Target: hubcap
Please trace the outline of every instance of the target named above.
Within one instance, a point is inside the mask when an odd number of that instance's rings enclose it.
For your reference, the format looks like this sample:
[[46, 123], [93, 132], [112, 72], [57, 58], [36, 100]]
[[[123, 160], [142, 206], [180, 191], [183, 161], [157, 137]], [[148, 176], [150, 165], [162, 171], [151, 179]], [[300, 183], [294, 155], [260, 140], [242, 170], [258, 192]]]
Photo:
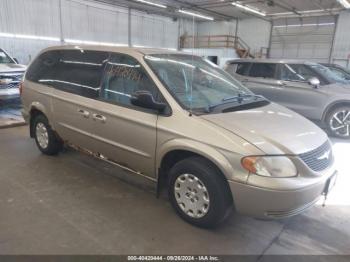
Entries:
[[49, 142], [47, 129], [43, 123], [38, 123], [36, 126], [36, 134], [37, 140], [41, 148], [45, 149], [46, 148], [47, 148]]
[[348, 110], [336, 111], [338, 112], [334, 113], [330, 120], [330, 127], [333, 132], [339, 136], [344, 137], [349, 137], [350, 135], [350, 109]]
[[176, 179], [174, 187], [174, 191], [176, 200], [178, 204], [182, 211], [191, 217], [196, 218], [200, 218], [206, 215], [209, 209], [210, 200], [209, 195], [207, 189], [202, 181], [197, 177], [191, 174], [182, 174]]

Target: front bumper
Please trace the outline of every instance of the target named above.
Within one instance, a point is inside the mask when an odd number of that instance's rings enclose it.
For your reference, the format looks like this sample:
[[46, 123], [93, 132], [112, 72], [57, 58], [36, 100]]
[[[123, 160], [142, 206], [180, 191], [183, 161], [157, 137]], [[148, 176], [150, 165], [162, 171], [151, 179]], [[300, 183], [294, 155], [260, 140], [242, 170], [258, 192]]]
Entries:
[[20, 97], [19, 90], [18, 88], [9, 88], [5, 89], [0, 89], [0, 100], [6, 100], [18, 98]]
[[21, 108], [21, 113], [23, 117], [23, 118], [27, 124], [29, 124], [30, 118], [29, 112], [24, 108], [22, 110]]
[[[228, 181], [233, 196], [236, 212], [258, 218], [283, 218], [292, 216], [300, 213], [313, 206], [321, 196], [325, 189], [328, 179], [337, 173], [336, 171], [331, 171], [316, 180], [318, 181], [308, 186], [296, 189], [282, 190], [259, 187], [232, 181]], [[285, 178], [276, 178], [280, 180]]]

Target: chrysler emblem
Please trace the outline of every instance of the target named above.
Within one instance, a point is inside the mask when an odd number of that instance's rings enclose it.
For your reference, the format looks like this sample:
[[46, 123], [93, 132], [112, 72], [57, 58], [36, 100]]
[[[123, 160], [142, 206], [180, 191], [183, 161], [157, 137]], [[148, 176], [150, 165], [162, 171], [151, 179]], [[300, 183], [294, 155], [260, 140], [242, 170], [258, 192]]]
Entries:
[[328, 160], [330, 158], [331, 150], [326, 151], [323, 155], [322, 155], [317, 158], [318, 160], [322, 160], [327, 159]]

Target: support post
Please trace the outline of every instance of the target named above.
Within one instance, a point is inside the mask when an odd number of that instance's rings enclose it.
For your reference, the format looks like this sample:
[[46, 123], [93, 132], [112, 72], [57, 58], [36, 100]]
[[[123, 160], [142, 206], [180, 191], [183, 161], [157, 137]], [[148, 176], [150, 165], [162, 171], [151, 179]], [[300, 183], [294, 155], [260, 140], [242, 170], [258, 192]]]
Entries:
[[132, 36], [131, 33], [132, 35], [131, 25], [132, 27], [131, 22], [131, 9], [129, 6], [128, 11], [128, 46], [131, 47], [132, 47]]
[[338, 15], [334, 17], [335, 21], [335, 24], [334, 29], [332, 42], [331, 47], [330, 53], [329, 57], [328, 62], [332, 64], [333, 62], [334, 47], [335, 45], [336, 35], [338, 27], [339, 17], [339, 15]]
[[274, 26], [273, 28], [273, 21], [271, 21], [270, 24], [271, 24], [270, 29], [270, 33], [269, 42], [268, 49], [267, 53], [266, 58], [270, 58], [271, 57], [271, 53], [272, 41]]
[[59, 18], [60, 34], [60, 41], [63, 46], [64, 43], [64, 38], [63, 27], [62, 20], [63, 22], [62, 13], [62, 0], [58, 0], [59, 8]]

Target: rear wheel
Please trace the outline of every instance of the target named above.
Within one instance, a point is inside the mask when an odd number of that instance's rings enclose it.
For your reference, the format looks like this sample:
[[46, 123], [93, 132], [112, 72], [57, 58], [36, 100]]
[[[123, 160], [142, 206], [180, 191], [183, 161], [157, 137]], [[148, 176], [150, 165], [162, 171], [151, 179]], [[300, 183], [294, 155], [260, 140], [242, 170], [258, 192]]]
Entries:
[[171, 170], [169, 174], [169, 198], [174, 208], [181, 217], [188, 222], [197, 226], [204, 227], [211, 227], [215, 226], [224, 220], [228, 215], [232, 205], [232, 197], [224, 178], [218, 169], [210, 162], [200, 157], [191, 157], [177, 163]]
[[58, 153], [62, 148], [62, 143], [58, 138], [55, 133], [51, 128], [46, 117], [45, 116], [40, 114], [36, 116], [33, 122], [33, 126], [34, 136], [36, 143], [40, 151], [45, 154], [50, 155], [54, 155]]
[[350, 137], [350, 106], [339, 106], [327, 114], [326, 120], [327, 128], [330, 134], [330, 135], [341, 138], [349, 139]]

